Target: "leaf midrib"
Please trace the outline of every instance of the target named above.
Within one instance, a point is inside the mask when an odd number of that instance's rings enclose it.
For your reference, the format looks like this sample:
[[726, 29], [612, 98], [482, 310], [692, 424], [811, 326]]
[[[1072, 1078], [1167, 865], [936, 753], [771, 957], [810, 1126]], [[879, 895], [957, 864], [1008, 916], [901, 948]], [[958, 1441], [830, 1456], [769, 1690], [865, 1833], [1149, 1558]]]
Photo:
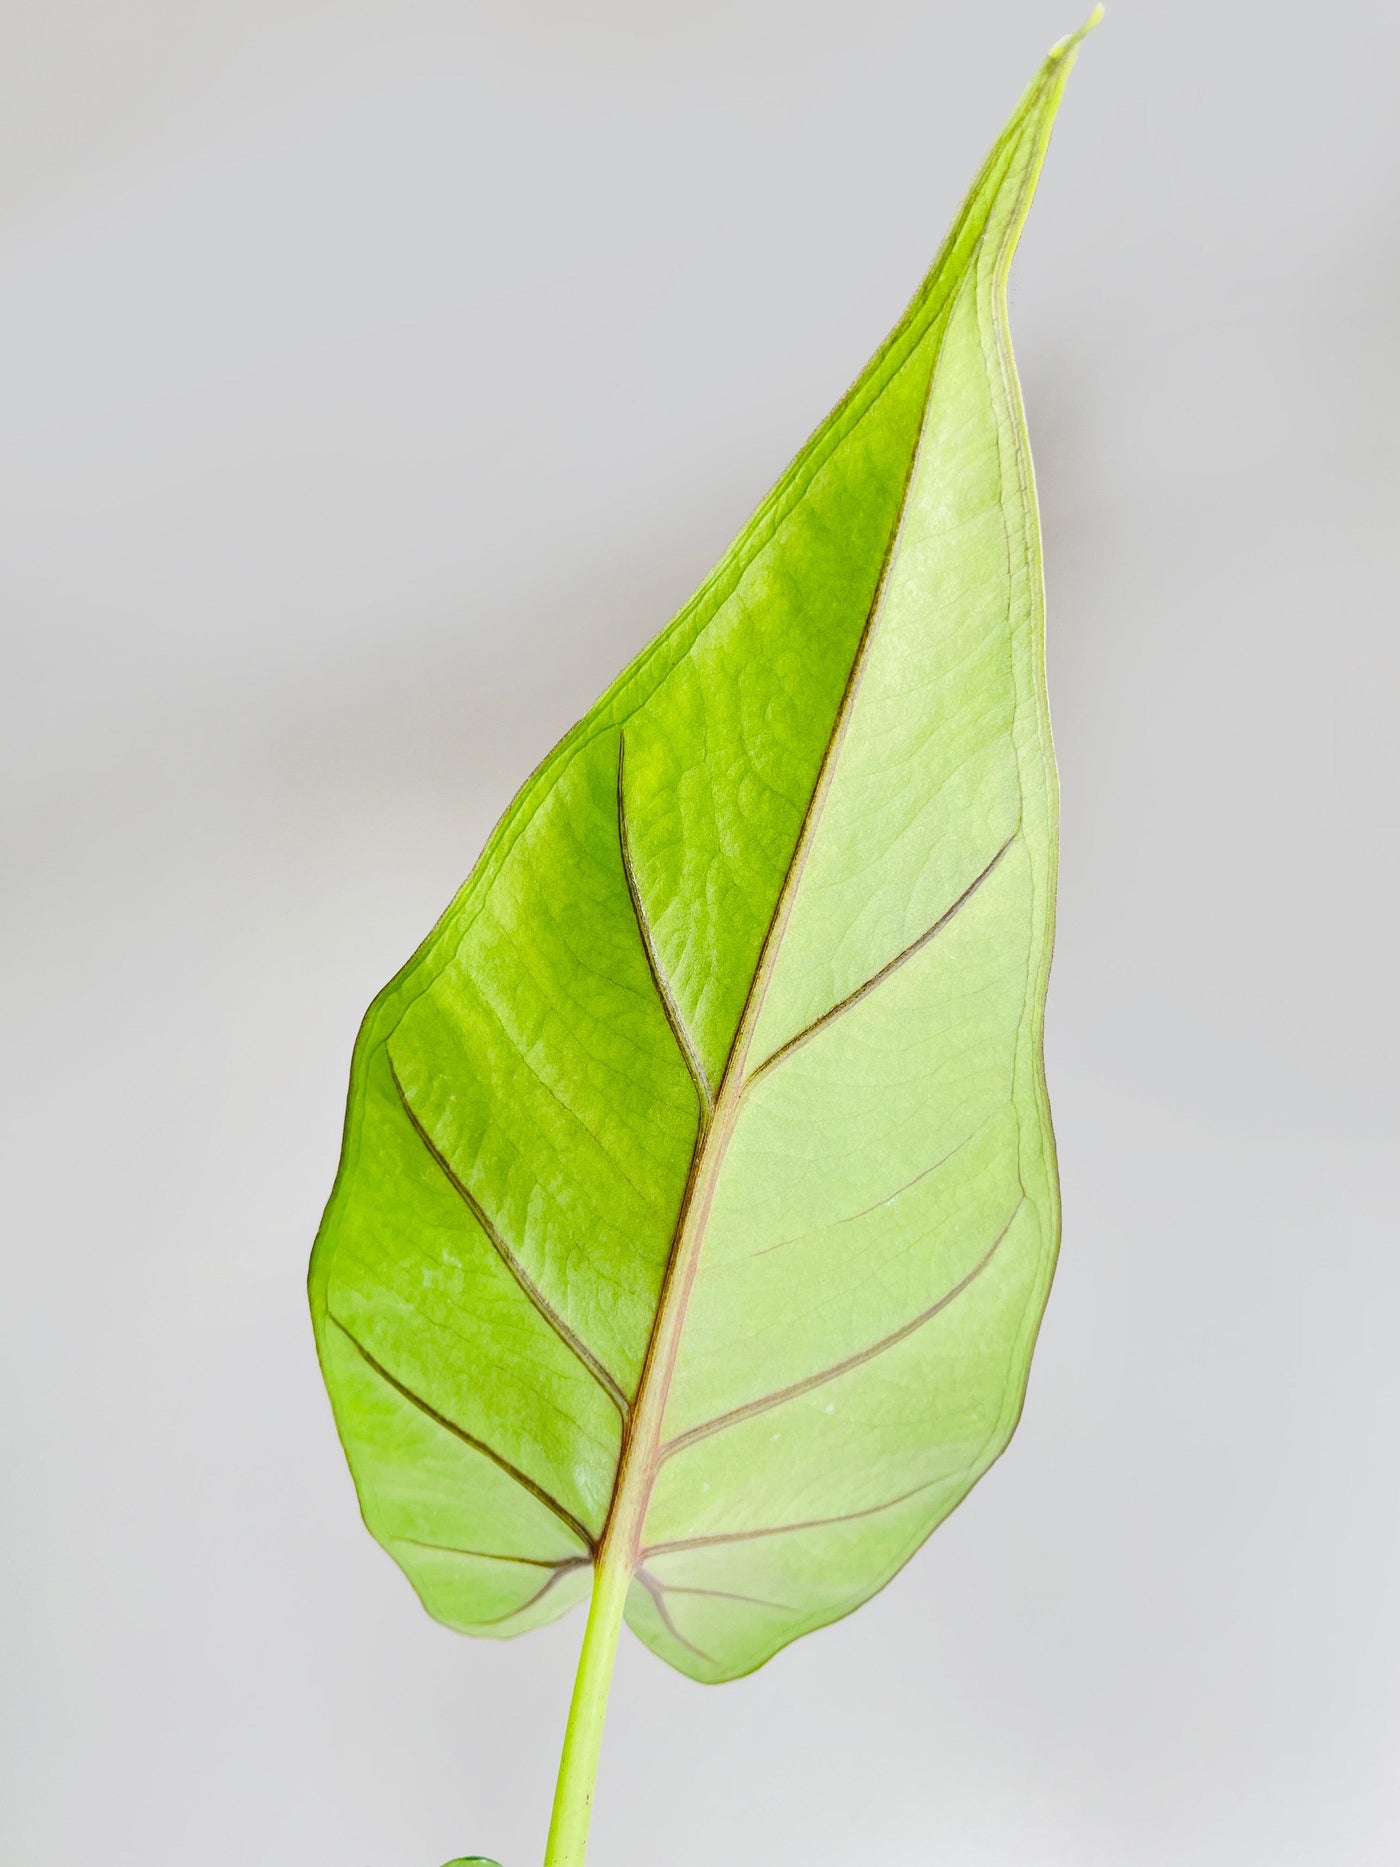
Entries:
[[[924, 423], [911, 452], [872, 597], [799, 832], [781, 884], [712, 1110], [700, 1107], [690, 1169], [640, 1379], [624, 1429], [617, 1476], [597, 1559], [606, 1562], [619, 1540], [627, 1569], [637, 1572], [641, 1533], [660, 1463], [661, 1429], [717, 1180], [751, 1078], [746, 1070], [756, 1028], [815, 834], [827, 800], [882, 611], [890, 571], [907, 515], [909, 492], [923, 449]], [[930, 396], [958, 298], [974, 276], [980, 237], [961, 285], [950, 297], [929, 373]], [[645, 944], [650, 944], [639, 895], [633, 897]]]
[[[925, 413], [909, 462], [875, 588], [813, 790], [782, 883], [712, 1110], [701, 1105], [690, 1170], [640, 1378], [625, 1427], [612, 1500], [595, 1560], [601, 1567], [620, 1543], [620, 1558], [634, 1575], [641, 1564], [641, 1533], [662, 1458], [661, 1429], [717, 1180], [747, 1090], [778, 1053], [746, 1073], [753, 1038], [815, 834], [823, 812], [881, 616], [890, 571], [905, 524], [910, 491], [924, 447], [926, 415], [948, 331], [963, 292], [978, 290], [978, 268], [986, 237], [985, 225], [968, 253], [961, 281], [948, 298], [928, 379]], [[1018, 828], [935, 926], [848, 998], [797, 1036], [803, 1041], [859, 999], [943, 928], [989, 876], [1019, 832]], [[1024, 215], [1030, 180], [1023, 172], [1017, 198], [1007, 214], [992, 266], [994, 280], [1001, 277]], [[650, 939], [639, 894], [631, 896], [649, 958]], [[1024, 1187], [1021, 1200], [974, 1276], [984, 1268], [1024, 1203]], [[1021, 151], [1016, 144], [1008, 169]]]

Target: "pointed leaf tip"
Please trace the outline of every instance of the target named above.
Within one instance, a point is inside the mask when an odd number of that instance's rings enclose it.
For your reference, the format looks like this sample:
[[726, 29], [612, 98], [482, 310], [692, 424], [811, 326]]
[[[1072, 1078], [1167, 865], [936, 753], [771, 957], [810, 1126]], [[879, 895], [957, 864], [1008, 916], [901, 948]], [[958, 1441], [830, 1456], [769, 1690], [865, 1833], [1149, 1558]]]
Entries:
[[1096, 5], [1080, 27], [1056, 43], [1052, 47], [1049, 55], [1050, 59], [1063, 59], [1072, 55], [1088, 34], [1101, 23], [1104, 15], [1104, 8], [1101, 3]]

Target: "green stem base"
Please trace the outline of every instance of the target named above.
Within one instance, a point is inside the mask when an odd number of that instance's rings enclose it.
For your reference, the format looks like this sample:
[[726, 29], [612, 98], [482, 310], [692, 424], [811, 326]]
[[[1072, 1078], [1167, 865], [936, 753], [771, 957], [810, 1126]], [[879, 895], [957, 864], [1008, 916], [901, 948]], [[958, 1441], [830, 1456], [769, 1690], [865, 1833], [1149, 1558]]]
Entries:
[[596, 1565], [590, 1607], [567, 1723], [546, 1850], [544, 1867], [584, 1867], [595, 1782], [610, 1684], [627, 1591], [631, 1580], [631, 1566], [610, 1558], [605, 1545]]

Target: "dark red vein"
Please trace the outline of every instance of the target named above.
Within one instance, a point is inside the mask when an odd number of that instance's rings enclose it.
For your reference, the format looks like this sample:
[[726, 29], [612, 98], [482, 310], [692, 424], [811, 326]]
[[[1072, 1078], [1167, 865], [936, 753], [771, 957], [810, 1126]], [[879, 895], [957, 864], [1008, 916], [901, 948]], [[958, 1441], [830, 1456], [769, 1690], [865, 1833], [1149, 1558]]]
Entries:
[[776, 1408], [869, 1363], [910, 1337], [945, 1310], [980, 1277], [992, 1260], [1025, 1202], [1024, 1194], [982, 1258], [963, 1278], [931, 1305], [890, 1334], [834, 1364], [781, 1389], [773, 1391], [700, 1424], [660, 1448], [658, 1464], [706, 1438]]
[[339, 1318], [327, 1311], [328, 1320], [347, 1340], [370, 1369], [395, 1392], [443, 1429], [489, 1460], [558, 1517], [590, 1552], [595, 1548], [594, 1539], [583, 1523], [560, 1502], [533, 1479], [489, 1445], [440, 1412], [391, 1373]]
[[731, 1532], [719, 1532], [661, 1542], [642, 1548], [641, 1555], [643, 1560], [682, 1551], [744, 1542], [813, 1529], [836, 1526], [870, 1517], [892, 1509], [946, 1480], [952, 1474], [942, 1474], [878, 1505], [818, 1518]]
[[625, 733], [620, 730], [618, 744], [617, 781], [617, 817], [620, 851], [626, 886], [652, 981], [675, 1041], [694, 1084], [704, 1119], [713, 1114], [715, 1097], [706, 1072], [661, 965], [634, 868], [626, 817], [624, 785]]
[[709, 1664], [719, 1664], [714, 1658], [680, 1632], [673, 1619], [665, 1599], [665, 1587], [640, 1567], [635, 1573], [635, 1577], [647, 1591], [665, 1628], [678, 1643]]
[[786, 1604], [739, 1592], [663, 1582], [656, 1578], [660, 1586], [669, 1594], [704, 1597], [754, 1605], [774, 1611], [789, 1614], [797, 1614], [803, 1611]]
[[866, 997], [916, 955], [944, 930], [984, 884], [1009, 850], [1019, 834], [1018, 826], [978, 875], [937, 921], [866, 981], [774, 1051], [748, 1075], [745, 1087], [750, 1087], [765, 1073]]
[[467, 1559], [506, 1563], [545, 1569], [567, 1569], [586, 1565], [590, 1559], [583, 1556], [555, 1559], [542, 1559], [516, 1555], [510, 1555], [441, 1544], [417, 1538], [386, 1533], [384, 1540], [431, 1553], [442, 1553]]
[[944, 1166], [948, 1164], [979, 1135], [993, 1117], [989, 1116], [974, 1130], [946, 1154], [907, 1181], [867, 1207], [828, 1222], [812, 1231], [791, 1235], [750, 1254], [747, 1262], [829, 1229], [855, 1222], [887, 1206]]
[[[545, 1598], [556, 1586], [568, 1571], [562, 1568], [550, 1576], [535, 1593], [516, 1606], [499, 1615], [469, 1622], [470, 1627], [484, 1627], [500, 1625], [522, 1614]], [[581, 1563], [570, 1566], [575, 1567], [586, 1566]]]
[[501, 1235], [492, 1219], [456, 1172], [412, 1107], [386, 1046], [385, 1055], [391, 1077], [400, 1102], [422, 1145], [479, 1225], [496, 1254], [538, 1314], [604, 1390], [625, 1420], [630, 1403], [614, 1376], [551, 1305]]

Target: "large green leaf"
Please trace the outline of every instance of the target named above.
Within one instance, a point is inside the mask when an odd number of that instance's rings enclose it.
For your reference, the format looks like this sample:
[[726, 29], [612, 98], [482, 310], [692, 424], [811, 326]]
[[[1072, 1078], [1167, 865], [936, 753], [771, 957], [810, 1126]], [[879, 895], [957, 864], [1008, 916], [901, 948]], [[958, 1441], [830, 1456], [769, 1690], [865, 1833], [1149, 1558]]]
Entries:
[[311, 1295], [322, 1364], [367, 1523], [441, 1621], [476, 1634], [510, 1635], [551, 1619], [585, 1596], [599, 1546], [632, 1573], [626, 1618], [651, 1648], [696, 1679], [733, 1678], [878, 1591], [998, 1456], [1014, 1430], [1058, 1242], [1058, 1194], [1040, 1048], [1055, 882], [1056, 794], [1044, 683], [1040, 561], [1030, 463], [1005, 323], [1005, 283], [1074, 42], [1053, 53], [996, 144], [923, 288], [862, 377], [807, 445], [698, 594], [529, 780], [433, 935], [370, 1010], [356, 1049], [343, 1162], [312, 1261]]

